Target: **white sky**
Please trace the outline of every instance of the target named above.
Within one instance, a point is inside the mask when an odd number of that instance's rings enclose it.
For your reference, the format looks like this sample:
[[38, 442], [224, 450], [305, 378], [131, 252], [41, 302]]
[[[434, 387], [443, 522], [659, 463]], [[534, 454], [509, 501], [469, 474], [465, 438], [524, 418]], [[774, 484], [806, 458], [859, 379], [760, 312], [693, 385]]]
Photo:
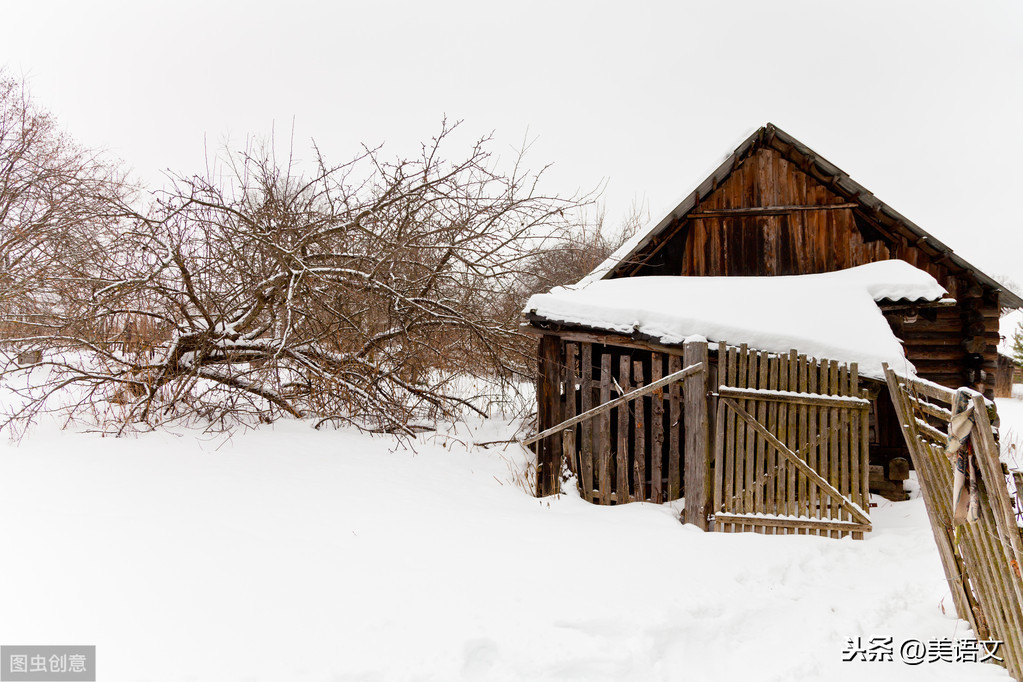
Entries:
[[152, 185], [161, 183], [160, 169], [194, 173], [204, 168], [205, 144], [213, 151], [227, 139], [238, 149], [248, 135], [294, 137], [297, 154], [307, 154], [312, 138], [333, 162], [347, 160], [363, 141], [405, 154], [438, 130], [441, 118], [463, 119], [467, 134], [496, 133], [495, 149], [508, 154], [528, 136], [532, 167], [553, 163], [549, 187], [565, 194], [607, 182], [605, 199], [609, 221], [618, 224], [634, 203], [645, 204], [655, 220], [687, 194], [752, 130], [770, 120], [832, 161], [871, 191], [991, 275], [1008, 275], [1023, 285], [1023, 229], [1018, 200], [1023, 182], [1023, 140], [1018, 129], [1023, 102], [1023, 2], [864, 1], [848, 2], [505, 2], [176, 2], [5, 2], [0, 65], [29, 79], [34, 96], [81, 142], [110, 149]]

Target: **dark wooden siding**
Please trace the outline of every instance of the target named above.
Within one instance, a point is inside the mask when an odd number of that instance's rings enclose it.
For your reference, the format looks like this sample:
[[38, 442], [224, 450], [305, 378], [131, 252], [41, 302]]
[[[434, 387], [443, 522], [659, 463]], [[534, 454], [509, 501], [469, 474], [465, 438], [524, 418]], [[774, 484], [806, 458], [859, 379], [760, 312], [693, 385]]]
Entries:
[[[697, 203], [694, 209], [615, 274], [619, 276], [667, 275], [710, 276], [763, 276], [808, 274], [833, 271], [890, 258], [899, 258], [931, 274], [959, 301], [956, 306], [939, 310], [932, 320], [921, 316], [907, 323], [903, 311], [886, 315], [898, 335], [906, 342], [907, 355], [923, 377], [950, 387], [971, 385], [993, 394], [997, 366], [998, 312], [997, 292], [983, 286], [968, 272], [954, 271], [949, 260], [921, 239], [913, 240], [884, 226], [865, 209], [818, 181], [777, 150], [762, 147], [745, 159], [719, 186]], [[736, 213], [736, 209], [779, 207], [764, 214]], [[790, 208], [824, 206], [820, 209]]]

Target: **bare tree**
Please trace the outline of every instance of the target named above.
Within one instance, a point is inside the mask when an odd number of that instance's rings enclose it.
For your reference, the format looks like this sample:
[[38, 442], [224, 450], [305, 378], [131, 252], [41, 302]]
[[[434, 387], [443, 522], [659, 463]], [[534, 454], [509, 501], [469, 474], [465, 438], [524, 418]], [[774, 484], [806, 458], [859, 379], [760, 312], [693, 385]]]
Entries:
[[387, 162], [371, 148], [346, 164], [334, 166], [321, 157], [309, 176], [276, 163], [271, 152], [253, 150], [231, 157], [229, 181], [218, 176], [178, 178], [172, 190], [158, 195], [146, 212], [120, 211], [128, 217], [115, 240], [92, 249], [86, 285], [62, 295], [61, 315], [47, 341], [65, 351], [34, 370], [40, 378], [28, 386], [18, 417], [42, 408], [58, 391], [77, 390], [73, 412], [108, 403], [125, 423], [161, 421], [169, 417], [199, 415], [221, 423], [247, 412], [266, 420], [279, 415], [312, 416], [378, 430], [412, 432], [426, 420], [474, 406], [449, 384], [461, 372], [501, 374], [526, 366], [516, 332], [495, 315], [496, 303], [529, 257], [567, 227], [579, 199], [543, 195], [538, 188], [539, 176], [515, 166], [501, 172], [481, 139], [460, 162], [441, 157], [452, 128], [444, 127], [416, 159]]
[[24, 83], [0, 72], [0, 337], [29, 336], [52, 329], [55, 311], [67, 296], [66, 288], [80, 286], [90, 257], [104, 238], [109, 238], [115, 221], [110, 214], [112, 203], [122, 202], [130, 192], [118, 167], [94, 151], [82, 149], [61, 131], [51, 116], [33, 104]]

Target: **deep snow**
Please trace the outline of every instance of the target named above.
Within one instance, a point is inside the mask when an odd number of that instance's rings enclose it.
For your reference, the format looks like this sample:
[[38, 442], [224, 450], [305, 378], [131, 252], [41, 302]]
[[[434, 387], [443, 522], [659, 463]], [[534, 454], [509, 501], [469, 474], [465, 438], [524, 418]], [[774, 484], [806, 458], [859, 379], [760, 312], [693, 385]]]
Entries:
[[894, 504], [881, 499], [872, 513], [875, 531], [863, 541], [705, 533], [678, 522], [679, 503], [593, 507], [572, 493], [537, 501], [518, 485], [527, 458], [516, 446], [477, 448], [467, 444], [507, 437], [507, 424], [493, 420], [420, 439], [408, 450], [389, 438], [311, 429], [305, 423], [285, 422], [217, 440], [183, 430], [116, 439], [40, 426], [23, 441], [0, 448], [0, 644], [96, 644], [100, 681], [109, 682], [152, 680], [845, 680], [942, 680], [1009, 679], [1002, 667], [976, 664], [924, 664], [841, 662], [848, 638], [961, 639], [971, 636], [965, 623], [955, 618], [921, 499]]

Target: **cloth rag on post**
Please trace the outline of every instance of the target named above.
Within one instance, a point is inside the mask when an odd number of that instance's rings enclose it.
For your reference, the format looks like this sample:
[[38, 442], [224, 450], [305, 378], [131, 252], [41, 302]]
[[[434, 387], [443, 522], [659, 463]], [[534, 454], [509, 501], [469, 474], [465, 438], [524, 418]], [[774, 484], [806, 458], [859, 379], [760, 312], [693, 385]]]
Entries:
[[975, 422], [973, 395], [977, 394], [969, 389], [961, 388], [956, 391], [952, 409], [952, 416], [948, 428], [948, 440], [945, 451], [953, 466], [953, 489], [952, 493], [953, 525], [958, 526], [968, 522], [975, 522], [979, 517], [979, 480], [973, 443], [971, 437]]

